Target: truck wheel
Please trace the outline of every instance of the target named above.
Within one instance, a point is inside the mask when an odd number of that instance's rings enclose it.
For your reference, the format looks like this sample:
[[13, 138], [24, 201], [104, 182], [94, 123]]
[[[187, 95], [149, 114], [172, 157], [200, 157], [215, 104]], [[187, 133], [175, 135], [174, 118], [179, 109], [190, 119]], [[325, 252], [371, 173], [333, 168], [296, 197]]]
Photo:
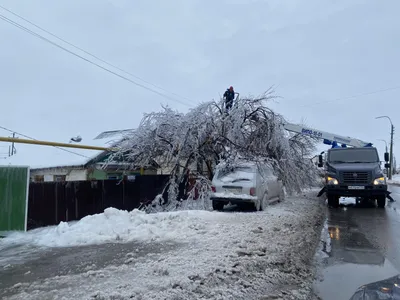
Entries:
[[328, 205], [331, 207], [335, 208], [339, 207], [339, 197], [334, 195], [328, 195]]
[[379, 196], [377, 199], [377, 204], [379, 208], [384, 208], [386, 204], [386, 197], [384, 196]]
[[268, 194], [265, 194], [261, 202], [260, 209], [262, 211], [264, 211], [268, 206]]
[[224, 203], [222, 202], [216, 201], [212, 201], [212, 204], [213, 210], [222, 211], [224, 207]]

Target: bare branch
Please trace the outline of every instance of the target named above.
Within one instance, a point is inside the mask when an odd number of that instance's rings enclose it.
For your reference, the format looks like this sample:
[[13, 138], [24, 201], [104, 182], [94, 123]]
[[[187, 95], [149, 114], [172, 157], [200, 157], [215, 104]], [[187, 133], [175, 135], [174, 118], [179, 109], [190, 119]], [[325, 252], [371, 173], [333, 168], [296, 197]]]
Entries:
[[163, 167], [169, 167], [171, 175], [167, 204], [180, 199], [176, 199], [178, 193], [177, 188], [185, 176], [185, 172], [188, 168], [192, 174], [196, 174], [195, 188], [202, 191], [202, 201], [206, 201], [207, 188], [210, 184], [210, 178], [197, 171], [197, 166], [201, 165], [212, 175], [214, 164], [223, 161], [233, 161], [238, 158], [260, 161], [267, 160], [271, 162], [275, 169], [276, 174], [282, 179], [288, 192], [297, 192], [314, 183], [315, 179], [315, 168], [309, 159], [315, 151], [316, 140], [310, 137], [302, 135], [292, 135], [283, 129], [284, 118], [267, 107], [268, 101], [278, 98], [271, 87], [264, 93], [256, 97], [245, 97], [238, 100], [227, 115], [223, 110], [223, 100], [206, 102], [199, 105], [185, 114], [176, 112], [167, 107], [163, 107], [161, 111], [145, 114], [138, 128], [132, 133], [119, 145], [120, 151], [113, 156], [124, 155], [133, 164], [144, 167], [154, 160]]

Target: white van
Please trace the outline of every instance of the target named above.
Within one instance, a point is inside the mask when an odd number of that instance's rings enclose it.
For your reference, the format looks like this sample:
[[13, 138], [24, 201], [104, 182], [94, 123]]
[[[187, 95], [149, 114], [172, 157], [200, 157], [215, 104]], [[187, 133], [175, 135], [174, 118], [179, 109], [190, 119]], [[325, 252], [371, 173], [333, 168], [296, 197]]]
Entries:
[[272, 202], [284, 201], [285, 193], [283, 183], [273, 173], [273, 169], [270, 164], [264, 163], [242, 162], [229, 167], [224, 164], [218, 164], [212, 182], [212, 189], [211, 198], [214, 210], [222, 210], [224, 206], [229, 203], [239, 205], [248, 204], [252, 204], [256, 210], [263, 210]]

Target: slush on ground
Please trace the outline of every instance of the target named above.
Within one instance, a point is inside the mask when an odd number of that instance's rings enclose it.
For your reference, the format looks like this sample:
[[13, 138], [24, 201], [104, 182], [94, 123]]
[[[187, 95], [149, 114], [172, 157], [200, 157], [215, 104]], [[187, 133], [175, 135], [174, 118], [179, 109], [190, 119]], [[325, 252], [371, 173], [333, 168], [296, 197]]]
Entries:
[[61, 224], [24, 233], [16, 233], [0, 241], [0, 251], [5, 254], [0, 262], [0, 298], [17, 299], [201, 299], [312, 299], [313, 259], [321, 231], [325, 209], [323, 201], [316, 199], [314, 191], [295, 197], [287, 197], [284, 202], [272, 205], [262, 212], [239, 212], [228, 208], [226, 212], [204, 211], [183, 211], [149, 214], [136, 210], [129, 212], [108, 208], [104, 213], [86, 217], [77, 222]]

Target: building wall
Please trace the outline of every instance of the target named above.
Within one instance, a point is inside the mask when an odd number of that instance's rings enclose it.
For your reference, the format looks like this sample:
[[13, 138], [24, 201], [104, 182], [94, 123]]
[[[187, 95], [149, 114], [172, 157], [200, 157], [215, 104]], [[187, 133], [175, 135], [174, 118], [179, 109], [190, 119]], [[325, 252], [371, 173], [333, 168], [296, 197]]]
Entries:
[[44, 176], [43, 178], [44, 182], [50, 182], [54, 181], [53, 178], [54, 180], [54, 176], [52, 175], [46, 174], [42, 175]]
[[87, 179], [90, 180], [106, 180], [107, 178], [107, 174], [104, 170], [94, 169], [89, 171], [88, 170], [88, 174]]
[[43, 181], [47, 182], [56, 181], [57, 177], [58, 176], [62, 177], [65, 176], [65, 181], [78, 181], [87, 180], [87, 171], [84, 169], [75, 169], [71, 170], [66, 168], [59, 169], [55, 168], [56, 169], [36, 170], [31, 170], [30, 176], [32, 181], [36, 181], [37, 176], [43, 176]]
[[71, 171], [68, 176], [67, 174], [66, 181], [82, 181], [87, 180], [87, 170], [81, 169], [83, 170], [71, 170]]
[[[93, 169], [88, 172], [88, 177], [87, 175], [88, 180], [98, 180], [117, 179], [121, 179], [124, 175], [128, 176], [133, 175], [137, 176], [141, 175], [140, 170], [134, 171], [126, 171], [125, 173], [122, 171], [115, 170], [115, 171], [111, 170], [97, 169]], [[143, 176], [144, 175], [157, 175], [157, 170], [144, 170]]]
[[[91, 169], [90, 170], [84, 169], [73, 169], [71, 170], [67, 168], [55, 168], [53, 169], [31, 170], [31, 181], [35, 182], [42, 181], [46, 182], [61, 181], [76, 181], [97, 180], [118, 179], [122, 179], [124, 175], [141, 175], [140, 170], [134, 171], [128, 171], [124, 172], [120, 170]], [[157, 175], [157, 170], [144, 170], [143, 175]], [[42, 177], [39, 180], [38, 176]]]
[[[207, 165], [204, 161], [201, 166], [201, 169], [199, 170], [197, 164], [195, 163], [193, 163], [188, 166], [189, 170], [195, 171], [200, 171], [204, 174], [202, 175], [208, 175], [208, 170]], [[160, 175], [167, 175], [171, 174], [172, 171], [174, 166], [163, 166], [157, 170], [157, 174]], [[212, 164], [212, 169], [216, 168], [215, 167], [215, 163]], [[181, 165], [183, 165], [187, 162], [183, 161], [182, 160]], [[182, 168], [179, 169], [182, 170]]]

